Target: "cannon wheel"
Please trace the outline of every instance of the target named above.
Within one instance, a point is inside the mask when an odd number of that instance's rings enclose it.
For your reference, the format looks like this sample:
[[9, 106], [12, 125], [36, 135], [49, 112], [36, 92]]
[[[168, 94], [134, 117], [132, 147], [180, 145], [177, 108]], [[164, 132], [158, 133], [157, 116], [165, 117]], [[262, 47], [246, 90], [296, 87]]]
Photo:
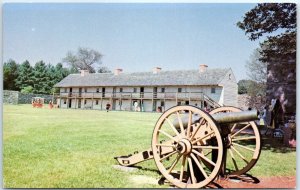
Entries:
[[[223, 141], [219, 132], [218, 125], [210, 115], [195, 107], [191, 106], [177, 106], [169, 109], [162, 114], [155, 125], [152, 141], [152, 149], [155, 162], [159, 170], [166, 179], [175, 186], [182, 188], [200, 188], [205, 186], [212, 182], [219, 173], [220, 171], [223, 160]], [[210, 151], [216, 149], [217, 153], [214, 159], [210, 158], [205, 155], [206, 150]], [[162, 148], [174, 148], [168, 154], [162, 155]], [[192, 124], [192, 120], [193, 114], [197, 114], [201, 119]], [[183, 116], [187, 116], [187, 122], [183, 123]], [[176, 120], [179, 126], [173, 125]], [[206, 160], [206, 165], [201, 161]], [[198, 131], [202, 131], [201, 135], [199, 135]], [[208, 169], [207, 165], [211, 166]]]
[[[240, 175], [244, 174], [250, 170], [256, 163], [260, 155], [261, 151], [261, 136], [258, 128], [255, 122], [254, 121], [250, 122], [244, 122], [242, 126], [238, 128], [236, 123], [230, 127], [229, 143], [227, 147], [227, 155], [231, 155], [229, 157], [233, 164], [234, 168], [226, 168], [228, 175]], [[241, 112], [242, 110], [238, 108], [234, 107], [221, 107], [215, 109], [210, 112], [211, 115], [216, 114], [222, 112]], [[247, 144], [250, 140], [255, 140], [255, 146]], [[240, 151], [242, 150], [245, 151], [248, 155], [247, 159]], [[251, 134], [247, 136], [245, 135], [247, 130], [250, 131]], [[237, 164], [237, 160], [240, 160], [239, 164]]]

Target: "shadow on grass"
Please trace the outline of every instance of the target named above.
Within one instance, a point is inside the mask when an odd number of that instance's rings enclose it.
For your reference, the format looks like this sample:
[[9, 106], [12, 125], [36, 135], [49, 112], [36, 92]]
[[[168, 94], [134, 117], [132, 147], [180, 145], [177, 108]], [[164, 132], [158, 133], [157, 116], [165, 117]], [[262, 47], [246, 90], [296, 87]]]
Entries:
[[140, 170], [145, 171], [149, 171], [154, 172], [158, 174], [161, 174], [158, 169], [153, 169], [147, 168], [140, 166], [130, 166], [130, 167], [139, 169]]
[[262, 150], [270, 150], [275, 153], [283, 153], [292, 152], [296, 152], [296, 148], [287, 147], [283, 142], [281, 139], [274, 138], [270, 135], [266, 136], [267, 135], [262, 135]]

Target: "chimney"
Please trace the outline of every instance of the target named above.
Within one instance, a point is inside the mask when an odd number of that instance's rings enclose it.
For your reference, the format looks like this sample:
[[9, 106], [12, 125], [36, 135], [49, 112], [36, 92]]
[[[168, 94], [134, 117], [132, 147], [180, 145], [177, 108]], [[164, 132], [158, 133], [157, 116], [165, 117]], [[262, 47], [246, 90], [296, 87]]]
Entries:
[[115, 75], [119, 75], [123, 70], [119, 68], [117, 69], [115, 69], [114, 74]]
[[80, 72], [81, 76], [85, 76], [89, 74], [89, 70], [80, 70]]
[[199, 68], [199, 72], [202, 73], [206, 71], [208, 66], [204, 64], [201, 64]]
[[161, 70], [161, 68], [159, 67], [154, 67], [153, 70], [153, 74], [156, 74], [160, 72]]

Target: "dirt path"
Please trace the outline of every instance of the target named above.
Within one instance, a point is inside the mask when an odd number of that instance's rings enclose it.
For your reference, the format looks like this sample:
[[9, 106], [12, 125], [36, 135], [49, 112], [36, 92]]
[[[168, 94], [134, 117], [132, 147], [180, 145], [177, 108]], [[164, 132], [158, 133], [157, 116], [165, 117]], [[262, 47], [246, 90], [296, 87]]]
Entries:
[[296, 187], [296, 178], [295, 176], [285, 177], [264, 177], [254, 178], [256, 177], [242, 176], [244, 177], [225, 179], [219, 179], [214, 181], [216, 182], [208, 186], [214, 188], [284, 188], [295, 189]]

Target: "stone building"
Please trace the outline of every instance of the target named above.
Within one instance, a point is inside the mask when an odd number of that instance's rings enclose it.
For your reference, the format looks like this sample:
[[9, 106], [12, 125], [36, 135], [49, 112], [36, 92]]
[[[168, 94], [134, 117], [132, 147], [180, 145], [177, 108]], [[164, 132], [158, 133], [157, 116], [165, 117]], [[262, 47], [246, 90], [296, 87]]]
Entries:
[[281, 103], [283, 111], [285, 115], [295, 115], [296, 113], [296, 60], [294, 59], [290, 59], [287, 61], [273, 62], [268, 64], [267, 68], [268, 72], [267, 79], [267, 103], [270, 104], [271, 100], [274, 99], [279, 99]]
[[138, 105], [140, 111], [164, 111], [169, 108], [178, 105], [195, 105], [202, 108], [206, 106], [215, 107], [224, 105], [237, 106], [237, 83], [231, 68], [221, 69], [222, 68], [211, 69], [206, 65], [200, 65], [199, 70], [171, 71], [163, 71], [158, 67], [154, 68], [152, 72], [140, 72], [128, 73], [122, 72], [122, 69], [116, 69], [114, 73], [88, 73], [88, 71], [83, 71], [79, 74], [71, 74], [54, 86], [60, 88], [60, 92], [57, 97], [60, 108], [75, 108], [105, 109], [106, 104], [109, 103], [112, 110], [125, 110], [130, 111], [134, 110], [134, 105]]

